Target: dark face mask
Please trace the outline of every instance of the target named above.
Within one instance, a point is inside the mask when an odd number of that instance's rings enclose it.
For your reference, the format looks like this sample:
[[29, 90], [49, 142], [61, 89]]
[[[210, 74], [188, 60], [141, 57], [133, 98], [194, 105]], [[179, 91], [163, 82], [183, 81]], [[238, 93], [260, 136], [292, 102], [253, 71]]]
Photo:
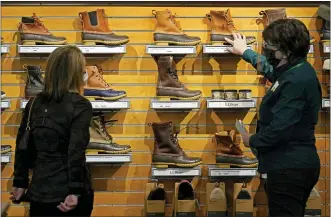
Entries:
[[269, 64], [273, 66], [273, 68], [276, 68], [279, 64], [281, 60], [276, 58], [275, 55], [275, 54], [277, 50], [276, 51], [268, 48], [263, 47], [262, 49], [262, 53], [266, 58]]

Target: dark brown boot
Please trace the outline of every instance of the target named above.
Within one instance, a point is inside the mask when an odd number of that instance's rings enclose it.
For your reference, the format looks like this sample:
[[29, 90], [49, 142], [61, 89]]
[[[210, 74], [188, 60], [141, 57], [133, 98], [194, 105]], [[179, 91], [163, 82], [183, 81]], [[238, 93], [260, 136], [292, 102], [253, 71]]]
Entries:
[[87, 148], [87, 149], [94, 150], [111, 154], [125, 154], [131, 151], [131, 146], [129, 145], [120, 145], [114, 142], [112, 136], [107, 132], [106, 128], [106, 124], [111, 122], [112, 123], [115, 121], [106, 121], [104, 120], [104, 116], [95, 116], [97, 117], [93, 117], [91, 121], [91, 125], [89, 129], [90, 133], [90, 142]]
[[244, 155], [243, 152], [238, 145], [234, 142], [235, 140], [235, 133], [233, 129], [229, 134], [227, 131], [220, 132], [215, 134], [215, 138], [217, 143], [216, 152], [216, 165], [220, 166], [227, 165], [235, 167], [249, 168], [253, 168], [257, 167], [258, 163], [258, 160], [254, 158], [250, 158]]
[[174, 15], [172, 15], [170, 10], [158, 11], [153, 10], [152, 12], [155, 17], [157, 22], [154, 34], [154, 39], [155, 43], [163, 43], [179, 45], [196, 45], [200, 43], [201, 41], [200, 37], [194, 37], [186, 35], [181, 29], [176, 20]]
[[20, 33], [21, 37], [22, 44], [25, 45], [34, 45], [38, 44], [55, 45], [61, 45], [66, 44], [67, 40], [65, 37], [60, 37], [52, 35], [48, 30], [43, 24], [41, 20], [37, 17], [35, 13], [34, 12], [32, 17], [22, 17], [22, 21], [19, 25], [18, 29]]
[[202, 159], [198, 157], [191, 157], [187, 156], [180, 146], [178, 142], [177, 135], [173, 133], [173, 127], [172, 122], [166, 122], [162, 123], [154, 123], [150, 124], [153, 129], [155, 139], [154, 148], [152, 159], [153, 164], [158, 168], [167, 168], [168, 166], [185, 167], [189, 167], [189, 168], [197, 166], [202, 163]]
[[30, 98], [34, 97], [38, 94], [43, 91], [44, 85], [44, 79], [42, 76], [42, 72], [40, 66], [24, 65], [23, 67], [27, 72], [27, 79], [25, 87], [25, 96], [26, 98]]
[[188, 100], [192, 100], [197, 99], [201, 97], [202, 93], [200, 90], [190, 90], [185, 87], [179, 80], [178, 82], [178, 77], [175, 65], [172, 56], [160, 56], [157, 61], [158, 67], [158, 79], [156, 91], [157, 96], [168, 97], [176, 99]]
[[[228, 38], [232, 40], [233, 40], [233, 33], [237, 33], [238, 31], [235, 27], [230, 13], [230, 9], [225, 10], [227, 11], [215, 11], [211, 10], [210, 13], [205, 16], [211, 21], [212, 26], [210, 38], [211, 43], [216, 43], [227, 44], [227, 43], [224, 38]], [[256, 38], [253, 36], [246, 36], [246, 43], [249, 44], [256, 42]]]
[[177, 191], [178, 189], [178, 200], [195, 200], [195, 195], [194, 190], [192, 185], [189, 181], [185, 180], [184, 180], [180, 182]]
[[86, 12], [80, 12], [79, 15], [83, 26], [82, 39], [82, 40], [85, 45], [94, 45], [98, 44], [115, 45], [120, 45], [125, 44], [129, 42], [129, 40], [128, 36], [122, 35], [117, 35], [115, 34], [109, 29], [107, 19], [105, 15], [104, 9], [97, 9], [96, 11]]

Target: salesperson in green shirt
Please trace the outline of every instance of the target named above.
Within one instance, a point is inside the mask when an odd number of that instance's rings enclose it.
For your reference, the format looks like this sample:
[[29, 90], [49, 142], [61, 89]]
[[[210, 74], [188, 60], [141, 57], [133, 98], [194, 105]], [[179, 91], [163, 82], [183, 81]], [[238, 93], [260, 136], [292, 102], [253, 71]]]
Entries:
[[228, 50], [235, 54], [241, 55], [244, 60], [250, 63], [261, 73], [270, 80], [273, 84], [264, 96], [259, 109], [259, 119], [256, 134], [243, 133], [242, 137], [245, 145], [257, 150], [257, 155], [259, 162], [259, 172], [268, 174], [265, 188], [268, 199], [269, 215], [278, 217], [291, 216], [304, 216], [305, 206], [311, 191], [318, 181], [320, 170], [320, 162], [315, 143], [315, 126], [318, 122], [318, 115], [321, 107], [322, 97], [320, 84], [313, 67], [306, 60], [310, 45], [309, 32], [306, 27], [301, 21], [294, 19], [282, 19], [272, 23], [263, 30], [263, 56], [247, 48], [245, 37], [234, 33], [234, 40], [227, 40], [233, 47]]

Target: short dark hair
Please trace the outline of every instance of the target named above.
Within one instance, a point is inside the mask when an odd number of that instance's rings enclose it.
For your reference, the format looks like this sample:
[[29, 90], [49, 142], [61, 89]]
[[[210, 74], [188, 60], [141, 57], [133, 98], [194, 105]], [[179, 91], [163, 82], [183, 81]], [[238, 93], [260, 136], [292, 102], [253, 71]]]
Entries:
[[83, 79], [83, 75], [85, 71], [85, 57], [77, 46], [67, 45], [56, 48], [51, 54], [48, 59], [45, 72], [45, 84], [44, 89], [42, 95], [50, 100], [53, 99], [57, 101], [61, 100], [65, 93], [70, 92], [75, 92], [80, 93], [82, 88], [84, 84]]
[[268, 42], [277, 47], [286, 54], [290, 54], [288, 58], [289, 62], [293, 62], [301, 58], [306, 58], [308, 52], [310, 47], [310, 37], [309, 32], [304, 23], [299, 20], [295, 19], [281, 19], [271, 23], [270, 25], [265, 28], [262, 34], [264, 41]]

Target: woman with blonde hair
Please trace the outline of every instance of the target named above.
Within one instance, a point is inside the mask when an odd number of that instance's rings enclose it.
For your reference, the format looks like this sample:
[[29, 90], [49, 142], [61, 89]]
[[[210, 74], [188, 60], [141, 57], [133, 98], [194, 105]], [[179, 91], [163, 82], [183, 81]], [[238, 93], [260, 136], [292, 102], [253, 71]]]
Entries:
[[[12, 195], [10, 199], [14, 202], [19, 203], [23, 197], [30, 200], [30, 216], [90, 216], [93, 208], [94, 193], [91, 184], [90, 173], [86, 164], [85, 151], [90, 139], [89, 126], [92, 115], [92, 107], [90, 102], [81, 95], [84, 84], [87, 80], [87, 74], [85, 70], [85, 59], [81, 51], [75, 46], [63, 46], [58, 48], [49, 56], [45, 72], [45, 85], [42, 92], [28, 102], [17, 134], [14, 169], [14, 177]], [[33, 171], [31, 183], [29, 185], [29, 168]], [[20, 147], [26, 138], [27, 148]], [[29, 131], [28, 139], [25, 134]]]

